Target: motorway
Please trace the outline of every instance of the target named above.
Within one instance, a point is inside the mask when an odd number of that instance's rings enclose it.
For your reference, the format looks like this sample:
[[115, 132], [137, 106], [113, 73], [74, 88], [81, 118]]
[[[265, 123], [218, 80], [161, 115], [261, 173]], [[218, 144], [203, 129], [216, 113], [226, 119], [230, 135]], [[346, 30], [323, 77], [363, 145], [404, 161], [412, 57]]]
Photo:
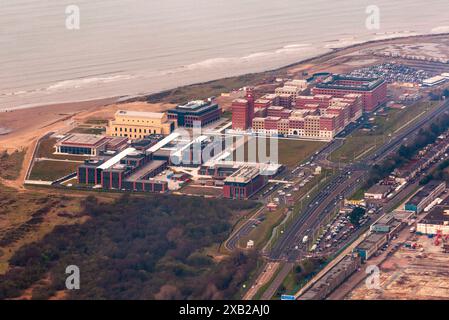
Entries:
[[[356, 124], [352, 124], [336, 138], [323, 147], [309, 159], [302, 162], [310, 161], [309, 162], [315, 161], [317, 165], [321, 165], [324, 167], [331, 167], [335, 168], [339, 167], [327, 160], [329, 155], [344, 144], [344, 137], [350, 134], [360, 126], [362, 122], [360, 121]], [[252, 216], [234, 231], [224, 243], [225, 248], [230, 251], [234, 251], [238, 248], [238, 244], [241, 238], [246, 236], [262, 221], [263, 217], [266, 213], [266, 208], [261, 208]], [[306, 165], [300, 166], [299, 164], [294, 170], [287, 169], [280, 174], [276, 179], [279, 180], [289, 181], [293, 187], [306, 179], [312, 179], [314, 168]], [[259, 192], [260, 196], [258, 200], [265, 206], [268, 202], [273, 202], [273, 195], [281, 187], [277, 184], [268, 190]], [[305, 174], [299, 180], [295, 171], [299, 170]], [[279, 205], [286, 204], [285, 197], [278, 196], [281, 201]], [[307, 192], [301, 199], [305, 199], [311, 192]], [[292, 192], [291, 190], [287, 190], [286, 193]]]
[[[372, 154], [362, 158], [359, 162], [352, 163], [343, 168], [338, 176], [331, 180], [316, 196], [308, 207], [296, 219], [283, 234], [273, 248], [269, 255], [272, 260], [295, 261], [304, 257], [302, 250], [296, 250], [295, 247], [301, 244], [301, 240], [319, 225], [326, 215], [332, 213], [332, 209], [344, 198], [351, 195], [354, 191], [361, 187], [368, 175], [371, 166], [382, 161], [387, 156], [397, 149], [406, 140], [414, 137], [418, 133], [419, 129], [449, 109], [449, 100], [440, 107], [427, 113], [424, 117], [418, 120], [410, 126], [403, 129]], [[321, 159], [326, 159], [329, 154], [329, 150], [333, 150], [333, 144], [339, 140], [335, 140], [328, 145], [330, 146], [323, 149], [317, 157]]]

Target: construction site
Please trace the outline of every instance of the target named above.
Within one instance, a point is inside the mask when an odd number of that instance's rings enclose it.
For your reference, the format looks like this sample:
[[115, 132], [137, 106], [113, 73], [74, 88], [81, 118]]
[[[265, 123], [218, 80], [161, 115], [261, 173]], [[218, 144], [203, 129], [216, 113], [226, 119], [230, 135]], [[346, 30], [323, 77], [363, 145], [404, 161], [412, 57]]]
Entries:
[[410, 246], [402, 246], [384, 261], [380, 265], [380, 284], [379, 289], [370, 289], [363, 280], [345, 299], [358, 300], [362, 299], [373, 300], [410, 300], [449, 299], [449, 255], [447, 252], [447, 239], [440, 240], [423, 235], [415, 235], [411, 237]]

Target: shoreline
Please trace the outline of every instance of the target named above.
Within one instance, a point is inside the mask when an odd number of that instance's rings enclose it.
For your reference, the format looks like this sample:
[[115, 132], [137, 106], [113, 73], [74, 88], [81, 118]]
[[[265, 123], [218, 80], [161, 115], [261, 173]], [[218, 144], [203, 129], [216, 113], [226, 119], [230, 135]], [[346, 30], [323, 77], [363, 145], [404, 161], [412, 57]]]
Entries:
[[[331, 58], [332, 56], [347, 50], [355, 50], [367, 46], [398, 41], [402, 40], [407, 41], [414, 39], [422, 39], [449, 36], [449, 33], [445, 32], [446, 33], [424, 34], [391, 37], [386, 39], [371, 40], [349, 45], [339, 48], [330, 48], [328, 52], [308, 58], [276, 68], [252, 73], [244, 73], [237, 75], [183, 85], [160, 91], [146, 93], [137, 95], [133, 94], [119, 96], [105, 97], [101, 97], [84, 100], [75, 100], [38, 104], [28, 104], [0, 110], [0, 114], [19, 110], [49, 107], [57, 105], [64, 105], [80, 103], [91, 103], [100, 102], [106, 100], [112, 100], [111, 104], [121, 104], [135, 102], [150, 101], [154, 103], [161, 102], [164, 96], [173, 91], [183, 89], [188, 89], [192, 87], [205, 85], [225, 80], [248, 76], [261, 76], [267, 74], [279, 72], [305, 64], [313, 62], [327, 57]], [[158, 101], [159, 97], [161, 101]]]

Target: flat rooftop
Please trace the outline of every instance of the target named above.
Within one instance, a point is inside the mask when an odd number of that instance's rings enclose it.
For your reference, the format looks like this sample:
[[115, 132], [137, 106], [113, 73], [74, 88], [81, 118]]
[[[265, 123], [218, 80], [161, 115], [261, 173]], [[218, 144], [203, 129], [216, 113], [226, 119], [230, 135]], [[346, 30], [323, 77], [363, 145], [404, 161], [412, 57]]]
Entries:
[[432, 180], [427, 184], [406, 203], [408, 204], [417, 205], [422, 202], [421, 201], [427, 197], [440, 185], [445, 182]]
[[372, 194], [384, 194], [388, 192], [392, 189], [389, 185], [376, 184], [374, 185], [368, 189], [365, 193]]
[[149, 162], [142, 167], [127, 178], [126, 181], [135, 182], [140, 180], [146, 175], [152, 172], [166, 163], [166, 161], [160, 160], [154, 160]]
[[260, 170], [258, 168], [250, 166], [244, 166], [235, 172], [225, 180], [226, 182], [237, 183], [247, 183], [260, 174]]
[[131, 154], [137, 151], [135, 148], [127, 148], [98, 167], [98, 169], [105, 170], [110, 168], [119, 163], [122, 159]]
[[[382, 78], [367, 78], [355, 77], [343, 75], [331, 75], [321, 82], [316, 85], [316, 88], [328, 89], [345, 90], [370, 91], [376, 88], [380, 85], [385, 82]], [[340, 82], [347, 81], [360, 82], [357, 84], [350, 85], [348, 84], [344, 84]]]
[[271, 106], [267, 108], [270, 110], [284, 110], [285, 108], [281, 106]]
[[117, 116], [121, 116], [139, 118], [158, 119], [160, 119], [164, 117], [164, 113], [154, 112], [134, 111], [123, 110], [119, 110], [114, 114]]
[[63, 145], [84, 146], [91, 146], [93, 147], [110, 140], [110, 138], [106, 137], [107, 136], [88, 134], [81, 134], [75, 133], [67, 136], [57, 143], [59, 145]]
[[195, 100], [197, 101], [192, 101], [187, 103], [187, 104], [177, 106], [173, 109], [168, 110], [168, 113], [171, 114], [186, 115], [191, 114], [198, 115], [215, 110], [219, 108], [219, 104], [201, 100]]
[[375, 244], [376, 244], [386, 238], [385, 234], [372, 233], [364, 240], [357, 246], [357, 248], [362, 249], [369, 249]]
[[426, 215], [424, 219], [422, 219], [421, 223], [428, 224], [434, 224], [441, 225], [447, 223], [449, 224], [449, 206], [447, 205], [437, 205]]
[[196, 101], [191, 101], [186, 104], [182, 105], [178, 105], [177, 108], [184, 109], [194, 110], [200, 108], [209, 104], [209, 103], [206, 102], [202, 100], [194, 100]]

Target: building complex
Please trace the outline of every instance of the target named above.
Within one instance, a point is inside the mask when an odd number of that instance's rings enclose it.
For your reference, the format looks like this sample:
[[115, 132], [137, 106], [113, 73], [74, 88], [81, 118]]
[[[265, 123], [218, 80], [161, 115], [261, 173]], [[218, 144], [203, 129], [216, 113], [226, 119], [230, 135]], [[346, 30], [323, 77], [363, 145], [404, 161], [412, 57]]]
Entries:
[[408, 201], [406, 202], [405, 207], [406, 210], [412, 211], [418, 214], [422, 212], [444, 191], [446, 187], [446, 183], [444, 181], [440, 181], [432, 180], [427, 184], [417, 193]]
[[386, 102], [386, 82], [380, 79], [368, 79], [334, 75], [326, 78], [312, 89], [312, 95], [303, 95], [302, 93], [307, 87], [307, 82], [303, 80], [295, 80], [285, 83], [283, 87], [276, 88], [274, 93], [263, 95], [255, 100], [254, 93], [250, 91], [245, 99], [237, 99], [232, 102], [232, 126], [234, 130], [250, 132], [265, 135], [277, 135], [295, 137], [299, 139], [305, 139], [329, 141], [341, 132], [349, 124], [358, 120], [362, 115], [364, 111], [372, 111]]
[[340, 75], [331, 75], [319, 83], [312, 89], [312, 94], [319, 94], [330, 95], [339, 98], [346, 96], [348, 94], [361, 94], [363, 102], [363, 112], [371, 112], [387, 102], [387, 83], [381, 78], [365, 78]]
[[446, 201], [432, 208], [426, 216], [422, 220], [417, 223], [416, 230], [419, 233], [430, 235], [436, 235], [440, 234], [445, 236], [449, 236], [449, 206], [447, 200]]
[[103, 152], [109, 150], [113, 150], [115, 151], [125, 147], [127, 143], [128, 138], [111, 137], [100, 135], [84, 134], [75, 133], [67, 135], [55, 144], [55, 154], [65, 154], [85, 156], [96, 156]]
[[183, 105], [179, 105], [175, 108], [168, 111], [168, 118], [176, 122], [179, 127], [193, 127], [195, 123], [199, 124], [201, 126], [205, 126], [211, 123], [219, 120], [222, 114], [221, 107], [217, 104], [210, 101], [196, 100], [198, 101], [192, 101], [188, 103]]
[[130, 139], [141, 139], [150, 134], [159, 134], [168, 135], [176, 129], [176, 125], [175, 121], [169, 120], [165, 113], [149, 112], [132, 111], [118, 110], [115, 115], [115, 119], [110, 121], [109, 124], [107, 134], [113, 136], [126, 137]]

